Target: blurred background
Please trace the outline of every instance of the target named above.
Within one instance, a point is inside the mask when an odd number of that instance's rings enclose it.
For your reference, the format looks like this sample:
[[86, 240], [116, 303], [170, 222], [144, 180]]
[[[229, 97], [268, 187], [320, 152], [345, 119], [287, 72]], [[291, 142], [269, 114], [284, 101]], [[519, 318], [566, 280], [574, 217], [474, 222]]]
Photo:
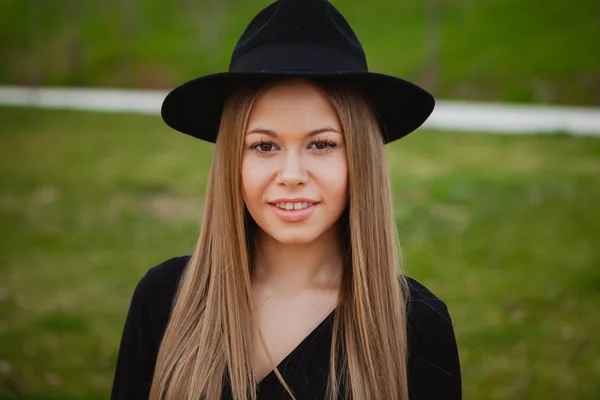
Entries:
[[[394, 194], [394, 204], [407, 272], [433, 290], [450, 307], [460, 348], [465, 399], [600, 399], [600, 136], [577, 137], [562, 133], [539, 135], [511, 135], [421, 130], [387, 147]], [[0, 106], [0, 399], [108, 399], [122, 328], [133, 289], [147, 269], [170, 257], [191, 253], [198, 232], [212, 146], [168, 129], [157, 115], [43, 109]], [[395, 75], [417, 82], [442, 99], [600, 107], [600, 2], [596, 0], [452, 0], [332, 0], [356, 31], [365, 48], [371, 70]], [[4, 0], [0, 2], [0, 85], [167, 89], [199, 75], [226, 70], [232, 48], [248, 22], [269, 1], [215, 0]]]
[[[441, 98], [457, 98], [528, 102], [600, 105], [600, 84], [599, 67], [600, 7], [597, 0], [560, 1], [522, 0], [373, 0], [366, 3], [355, 0], [332, 1], [351, 23], [366, 49], [371, 69], [404, 77], [419, 82]], [[218, 71], [227, 67], [232, 48], [248, 22], [269, 1], [261, 0], [85, 0], [4, 0], [0, 5], [0, 83], [6, 84], [169, 88], [197, 75]]]

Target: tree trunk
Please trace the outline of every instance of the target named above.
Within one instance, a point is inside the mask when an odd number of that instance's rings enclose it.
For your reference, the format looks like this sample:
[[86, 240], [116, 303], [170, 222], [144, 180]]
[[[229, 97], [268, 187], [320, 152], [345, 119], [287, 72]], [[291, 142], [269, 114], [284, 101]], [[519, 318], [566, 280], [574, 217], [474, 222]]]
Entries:
[[134, 36], [138, 25], [137, 0], [122, 0], [122, 12], [121, 29], [122, 35], [120, 49], [119, 76], [119, 85], [123, 87], [138, 87], [139, 83], [136, 77], [135, 70], [132, 64], [132, 55], [134, 44]]
[[69, 0], [67, 6], [68, 41], [66, 52], [67, 59], [66, 61], [69, 77], [68, 81], [69, 85], [80, 86], [85, 84], [81, 69], [83, 57], [82, 52], [81, 40], [79, 36], [79, 24], [81, 20], [81, 8], [83, 4], [78, 0]]
[[222, 37], [222, 28], [226, 15], [226, 11], [229, 4], [229, 0], [207, 0], [204, 6], [202, 22], [202, 30], [209, 69], [215, 69], [219, 67], [217, 57], [223, 44]]
[[39, 45], [38, 42], [40, 14], [40, 7], [36, 0], [27, 0], [27, 7], [29, 27], [28, 50], [27, 61], [28, 59], [26, 82], [30, 86], [38, 86], [40, 83], [40, 58], [38, 49]]
[[429, 0], [428, 3], [426, 40], [426, 61], [425, 84], [427, 88], [435, 95], [439, 94], [440, 88], [441, 58], [441, 40], [443, 0]]

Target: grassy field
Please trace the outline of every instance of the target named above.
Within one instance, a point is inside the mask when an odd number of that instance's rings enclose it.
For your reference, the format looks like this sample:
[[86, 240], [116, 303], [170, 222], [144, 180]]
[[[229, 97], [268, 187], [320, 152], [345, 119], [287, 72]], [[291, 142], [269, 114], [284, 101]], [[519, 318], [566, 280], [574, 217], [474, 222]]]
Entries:
[[[540, 400], [555, 399], [590, 400], [600, 397], [600, 138], [577, 138], [564, 135], [538, 136], [510, 136], [420, 131], [388, 147], [396, 211], [408, 273], [430, 287], [448, 304], [455, 323], [461, 354], [465, 399]], [[125, 315], [133, 288], [145, 271], [168, 257], [190, 253], [195, 241], [212, 146], [166, 129], [158, 117], [13, 108], [0, 109], [0, 399], [107, 399]]]
[[[60, 0], [40, 2], [4, 0], [0, 5], [0, 82], [50, 85], [159, 87], [167, 88], [202, 74], [226, 70], [233, 46], [251, 18], [272, 0], [171, 0], [86, 1]], [[598, 49], [600, 3], [596, 0], [580, 0], [573, 2], [558, 0], [455, 0], [443, 2], [440, 27], [441, 49], [439, 56], [439, 86], [434, 93], [437, 97], [575, 104], [600, 104], [600, 56]], [[332, 0], [356, 30], [366, 50], [370, 67], [374, 70], [408, 78], [429, 87], [427, 76], [428, 60], [426, 53], [428, 4], [435, 1], [397, 0], [371, 0], [367, 3], [355, 0]]]

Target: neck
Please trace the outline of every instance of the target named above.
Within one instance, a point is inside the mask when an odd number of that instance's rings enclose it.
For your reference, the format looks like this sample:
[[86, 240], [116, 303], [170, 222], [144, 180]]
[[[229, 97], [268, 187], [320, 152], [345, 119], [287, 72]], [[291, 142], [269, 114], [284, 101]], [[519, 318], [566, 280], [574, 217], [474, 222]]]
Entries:
[[255, 251], [253, 282], [261, 284], [267, 284], [285, 293], [295, 293], [308, 288], [322, 288], [326, 289], [337, 288], [340, 282], [343, 265], [343, 256], [336, 227], [335, 226], [312, 242], [304, 244], [285, 244], [279, 242], [259, 228], [257, 234], [256, 253]]

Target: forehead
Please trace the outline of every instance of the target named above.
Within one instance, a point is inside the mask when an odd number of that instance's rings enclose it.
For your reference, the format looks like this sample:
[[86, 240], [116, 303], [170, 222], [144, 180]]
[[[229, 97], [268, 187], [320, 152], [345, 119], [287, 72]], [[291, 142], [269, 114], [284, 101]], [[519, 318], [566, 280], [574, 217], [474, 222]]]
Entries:
[[268, 89], [258, 97], [252, 109], [248, 123], [248, 130], [260, 128], [278, 131], [300, 130], [310, 131], [323, 125], [329, 125], [336, 129], [340, 128], [337, 112], [318, 86], [308, 81], [302, 80], [291, 80], [279, 83]]

